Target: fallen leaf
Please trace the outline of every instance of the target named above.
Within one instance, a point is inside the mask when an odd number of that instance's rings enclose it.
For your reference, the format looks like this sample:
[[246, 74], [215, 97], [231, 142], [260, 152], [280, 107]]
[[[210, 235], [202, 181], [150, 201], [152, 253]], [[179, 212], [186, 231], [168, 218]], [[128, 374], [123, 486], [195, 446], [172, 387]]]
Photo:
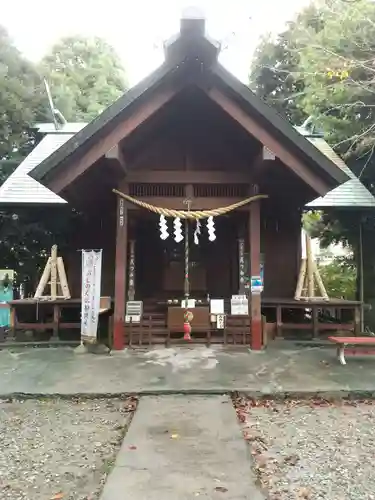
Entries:
[[64, 496], [62, 492], [60, 492], [56, 493], [56, 494], [52, 496], [50, 500], [61, 500], [63, 497]]
[[228, 491], [228, 489], [224, 487], [220, 486], [216, 486], [218, 487], [215, 487], [215, 491], [221, 492], [224, 493]]
[[138, 448], [136, 446], [132, 445], [128, 447], [130, 448], [128, 449], [132, 450], [136, 450]]
[[293, 466], [295, 466], [299, 460], [299, 459], [298, 455], [294, 454], [285, 458], [284, 461], [287, 464]]

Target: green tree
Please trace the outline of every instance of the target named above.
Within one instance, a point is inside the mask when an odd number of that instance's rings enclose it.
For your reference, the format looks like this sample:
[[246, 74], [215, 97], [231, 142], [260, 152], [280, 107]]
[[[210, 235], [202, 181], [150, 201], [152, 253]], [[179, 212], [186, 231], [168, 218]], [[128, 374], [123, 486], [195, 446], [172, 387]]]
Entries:
[[[324, 130], [326, 138], [345, 159], [364, 184], [373, 192], [375, 183], [375, 164], [374, 160], [375, 134], [374, 126], [375, 120], [375, 67], [373, 63], [375, 59], [375, 3], [368, 0], [360, 0], [348, 3], [341, 0], [332, 0], [321, 6], [321, 15], [324, 19], [324, 25], [319, 32], [305, 32], [300, 51], [300, 70], [304, 77], [305, 85], [303, 97], [300, 104], [307, 114], [313, 116], [315, 124]], [[338, 241], [351, 245], [358, 263], [359, 259], [359, 215], [349, 211], [331, 212], [324, 214], [319, 224], [322, 241], [328, 243]], [[366, 323], [375, 328], [375, 226], [373, 222], [373, 214], [363, 214], [362, 221], [364, 277], [364, 298], [373, 308], [366, 313]]]
[[[314, 125], [324, 130], [327, 141], [346, 159], [348, 164], [373, 193], [375, 186], [375, 162], [373, 157], [375, 141], [375, 63], [375, 3], [370, 0], [359, 0], [352, 2], [341, 0], [316, 1], [310, 9], [317, 24], [301, 23], [301, 19], [306, 18], [308, 10], [302, 11], [295, 22], [290, 24], [287, 30], [273, 42], [274, 48], [268, 46], [265, 55], [268, 64], [276, 75], [280, 67], [280, 46], [283, 40], [288, 40], [284, 69], [285, 76], [276, 92], [269, 85], [267, 94], [262, 97], [280, 111], [280, 99], [274, 99], [279, 96], [287, 109], [283, 114], [299, 125], [297, 111], [303, 116], [312, 116]], [[349, 211], [331, 211], [324, 214], [310, 226], [310, 230], [321, 236], [323, 243], [340, 241], [352, 247], [357, 260], [359, 253], [359, 214]], [[363, 230], [364, 284], [365, 300], [372, 305], [372, 311], [366, 315], [369, 326], [375, 327], [375, 227], [372, 214], [363, 214], [362, 221]], [[298, 91], [288, 82], [298, 76]], [[259, 81], [255, 88], [261, 96], [265, 86], [259, 85]], [[262, 54], [257, 54], [258, 61], [262, 61]]]
[[[97, 116], [104, 108], [112, 103], [126, 89], [124, 71], [118, 58], [110, 46], [100, 39], [68, 38], [62, 40], [54, 46], [50, 54], [46, 55], [36, 71], [32, 64], [23, 58], [12, 43], [4, 30], [0, 30], [0, 160], [3, 159], [0, 172], [0, 182], [4, 181], [32, 148], [38, 138], [33, 135], [30, 126], [38, 120], [51, 120], [47, 97], [43, 82], [43, 76], [49, 82], [54, 99], [54, 104], [70, 121], [87, 121]], [[50, 249], [52, 244], [57, 243], [62, 252], [67, 241], [66, 235], [69, 228], [80, 215], [66, 207], [59, 207], [48, 212], [36, 209], [0, 210], [0, 258], [1, 266], [17, 270], [18, 280], [32, 283], [31, 289], [45, 262], [46, 254]]]
[[[315, 121], [324, 131], [328, 140], [343, 154], [349, 159], [356, 159], [362, 155], [368, 156], [375, 143], [375, 29], [375, 3], [369, 0], [359, 0], [347, 3], [342, 0], [332, 0], [321, 7], [321, 15], [324, 20], [320, 31], [305, 30], [300, 42], [300, 71], [304, 76], [305, 87], [301, 105], [306, 113], [315, 117]], [[359, 162], [359, 173], [363, 168], [363, 162]], [[357, 162], [352, 162], [354, 169]], [[369, 177], [373, 178], [373, 172]]]
[[51, 52], [44, 57], [40, 64], [40, 72], [47, 80], [50, 85], [55, 107], [63, 114], [67, 121], [89, 121], [93, 119], [118, 98], [127, 88], [125, 73], [119, 58], [112, 47], [106, 42], [100, 38], [77, 37], [65, 37], [52, 47]]
[[25, 59], [14, 45], [5, 29], [0, 26], [0, 161], [5, 173], [0, 172], [0, 181], [9, 174], [32, 147], [34, 137], [29, 127], [33, 124], [40, 102], [40, 80], [32, 64]]
[[304, 94], [305, 84], [304, 76], [300, 69], [300, 54], [301, 44], [307, 30], [314, 32], [321, 30], [323, 22], [316, 6], [312, 4], [300, 12], [294, 21], [289, 22], [286, 30], [276, 36], [270, 34], [263, 37], [256, 49], [249, 76], [250, 88], [281, 114], [294, 124], [299, 124], [307, 118], [306, 112], [300, 104]]
[[343, 298], [347, 300], [355, 300], [356, 296], [356, 267], [352, 260], [344, 258], [336, 258], [333, 262], [323, 265], [319, 265], [319, 271], [329, 297], [334, 298]]
[[[13, 43], [5, 29], [0, 26], [0, 184], [2, 184], [34, 146], [36, 137], [31, 128], [37, 117], [42, 117], [41, 113], [43, 109], [40, 79], [33, 65], [23, 57]], [[39, 224], [32, 220], [30, 213], [22, 221], [16, 218], [12, 211], [4, 209], [0, 211], [0, 259], [1, 267], [8, 267], [12, 269], [19, 269], [22, 262], [19, 258], [20, 254], [33, 251], [34, 243], [44, 231]], [[37, 234], [31, 237], [31, 232], [38, 226]], [[29, 235], [27, 240], [25, 234]]]

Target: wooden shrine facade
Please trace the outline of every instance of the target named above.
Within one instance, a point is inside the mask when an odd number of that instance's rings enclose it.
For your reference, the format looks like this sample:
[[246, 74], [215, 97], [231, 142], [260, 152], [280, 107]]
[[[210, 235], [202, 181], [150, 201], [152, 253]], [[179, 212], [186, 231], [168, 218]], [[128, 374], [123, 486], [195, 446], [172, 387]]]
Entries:
[[[165, 318], [169, 310], [184, 297], [184, 242], [176, 243], [173, 238], [173, 218], [168, 220], [169, 239], [161, 240], [158, 215], [114, 194], [114, 189], [153, 206], [186, 211], [188, 199], [190, 210], [208, 210], [228, 206], [257, 194], [266, 195], [226, 214], [214, 218], [216, 241], [208, 241], [204, 219], [198, 245], [194, 243], [195, 221], [189, 222], [190, 295], [204, 309], [210, 298], [222, 298], [228, 301], [231, 296], [246, 293], [245, 287], [250, 276], [259, 276], [264, 265], [264, 293], [250, 296], [249, 314], [237, 324], [233, 319], [233, 329], [243, 332], [243, 341], [258, 350], [262, 345], [261, 300], [292, 299], [295, 290], [300, 259], [300, 229], [302, 209], [307, 202], [323, 195], [347, 179], [346, 175], [279, 116], [218, 64], [218, 45], [205, 37], [203, 19], [182, 19], [180, 36], [165, 45], [166, 62], [148, 78], [132, 89], [36, 168], [31, 175], [84, 214], [71, 232], [71, 254], [65, 258], [72, 296], [80, 296], [80, 259], [77, 248], [103, 248], [102, 295], [114, 297], [114, 349], [121, 349], [134, 334], [140, 343], [152, 337], [152, 331], [158, 332], [163, 340], [172, 338]], [[142, 328], [126, 324], [126, 303], [130, 300], [143, 301]]]

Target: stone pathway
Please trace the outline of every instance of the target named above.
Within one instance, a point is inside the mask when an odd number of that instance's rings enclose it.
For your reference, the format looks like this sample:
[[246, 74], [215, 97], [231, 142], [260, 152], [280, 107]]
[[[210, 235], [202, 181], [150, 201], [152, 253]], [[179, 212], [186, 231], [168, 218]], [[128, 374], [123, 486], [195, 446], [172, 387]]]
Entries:
[[264, 498], [255, 484], [255, 476], [252, 471], [250, 455], [244, 442], [230, 398], [223, 396], [146, 396], [141, 399], [136, 413], [121, 447], [114, 468], [109, 476], [100, 500], [121, 500], [131, 498], [135, 500], [189, 500], [193, 499], [260, 500]]
[[20, 393], [32, 395], [113, 395], [125, 393], [152, 394], [169, 394], [178, 392], [210, 394], [220, 394], [233, 391], [274, 394], [286, 392], [311, 393], [319, 392], [337, 395], [347, 392], [375, 392], [374, 372], [375, 356], [362, 356], [348, 357], [346, 366], [341, 366], [336, 359], [335, 348], [301, 348], [284, 345], [278, 349], [272, 346], [264, 352], [251, 352], [246, 349], [196, 346], [129, 350], [111, 355], [77, 354], [71, 348], [29, 349], [0, 349], [0, 398]]

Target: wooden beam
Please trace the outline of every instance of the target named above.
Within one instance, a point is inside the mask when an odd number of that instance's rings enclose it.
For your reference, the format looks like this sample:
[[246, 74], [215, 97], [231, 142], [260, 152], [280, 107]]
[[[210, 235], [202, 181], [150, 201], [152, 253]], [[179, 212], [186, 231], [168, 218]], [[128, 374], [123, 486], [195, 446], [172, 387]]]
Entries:
[[258, 181], [260, 178], [264, 170], [264, 164], [265, 164], [263, 151], [264, 147], [261, 148], [261, 149], [255, 157], [251, 165], [252, 176], [254, 181]]
[[151, 98], [139, 106], [139, 109], [124, 120], [117, 124], [113, 130], [93, 144], [91, 148], [78, 160], [66, 165], [65, 168], [59, 169], [56, 174], [47, 183], [47, 187], [56, 193], [59, 193], [87, 170], [93, 164], [119, 143], [123, 139], [127, 137], [159, 110], [178, 92], [178, 88], [174, 87], [170, 87], [166, 89], [160, 90]]
[[316, 191], [319, 195], [324, 196], [331, 188], [321, 179], [309, 169], [306, 165], [290, 152], [264, 128], [260, 126], [258, 122], [251, 117], [238, 105], [216, 88], [212, 88], [206, 91], [208, 96], [215, 102], [250, 134], [258, 140], [284, 163], [288, 167]]
[[250, 181], [252, 184], [257, 183], [259, 184], [264, 179], [268, 172], [271, 167], [275, 165], [275, 161], [271, 159], [265, 159], [263, 152], [263, 147], [262, 150], [257, 157], [256, 157], [251, 165], [251, 176], [252, 180]]
[[126, 303], [126, 289], [127, 267], [127, 228], [128, 224], [127, 209], [124, 199], [118, 196], [117, 209], [117, 221], [116, 244], [115, 273], [115, 292], [114, 315], [113, 348], [115, 350], [121, 350], [124, 348], [124, 344]]
[[117, 144], [112, 148], [105, 154], [105, 158], [115, 165], [123, 174], [127, 174], [127, 165], [125, 161], [123, 153], [119, 144]]
[[57, 245], [53, 245], [52, 247], [51, 256], [51, 275], [50, 279], [51, 283], [51, 296], [52, 300], [56, 300], [57, 294]]
[[173, 171], [163, 170], [157, 171], [133, 170], [128, 170], [128, 174], [126, 179], [126, 183], [142, 183], [181, 184], [234, 184], [251, 183], [251, 172], [237, 172], [233, 171], [229, 172], [221, 171]]
[[[260, 261], [260, 199], [250, 204], [249, 209], [249, 234], [250, 256], [250, 278], [253, 276], [260, 276], [261, 272]], [[260, 350], [262, 347], [262, 331], [261, 308], [261, 297], [260, 293], [258, 294], [251, 293], [250, 308], [251, 332], [251, 346], [253, 350]]]

